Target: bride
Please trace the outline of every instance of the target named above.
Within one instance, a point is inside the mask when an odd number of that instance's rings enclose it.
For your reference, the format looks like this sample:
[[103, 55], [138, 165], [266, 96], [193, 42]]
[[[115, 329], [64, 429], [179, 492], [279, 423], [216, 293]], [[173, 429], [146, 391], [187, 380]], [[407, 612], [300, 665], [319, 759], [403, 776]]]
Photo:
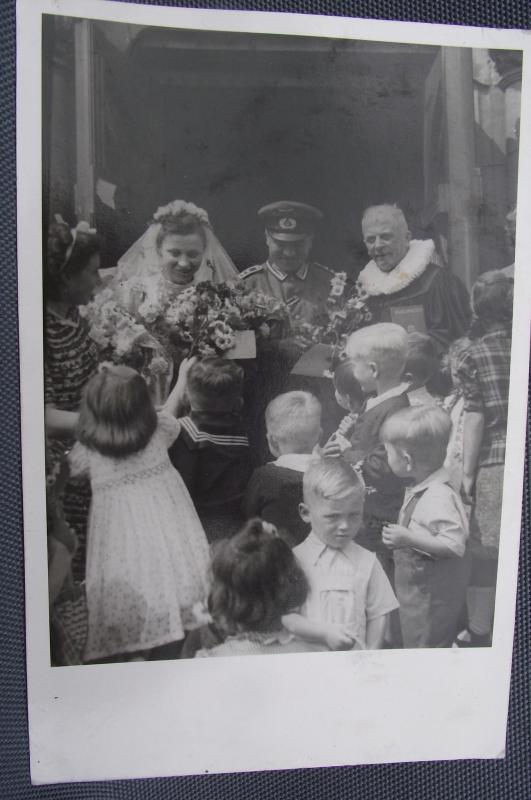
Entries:
[[239, 272], [213, 232], [207, 212], [193, 204], [182, 200], [175, 200], [167, 205], [158, 208], [148, 228], [141, 238], [133, 244], [120, 260], [111, 286], [119, 303], [136, 316], [141, 304], [145, 310], [151, 299], [153, 303], [169, 301], [186, 288], [203, 281], [218, 283], [238, 280]]

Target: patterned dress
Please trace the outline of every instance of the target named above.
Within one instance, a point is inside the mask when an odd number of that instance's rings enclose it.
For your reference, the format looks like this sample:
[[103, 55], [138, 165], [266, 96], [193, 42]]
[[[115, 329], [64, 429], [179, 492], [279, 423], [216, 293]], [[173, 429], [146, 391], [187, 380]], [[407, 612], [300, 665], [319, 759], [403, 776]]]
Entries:
[[[78, 411], [84, 387], [98, 367], [98, 349], [96, 343], [90, 338], [88, 324], [80, 317], [77, 307], [71, 307], [64, 318], [47, 309], [45, 316], [44, 331], [44, 358], [45, 404], [61, 410], [74, 412]], [[73, 572], [76, 580], [84, 580], [84, 572], [86, 529], [90, 499], [90, 483], [85, 479], [74, 479], [67, 483], [62, 500], [65, 517], [69, 525], [75, 530], [79, 544], [73, 564]], [[47, 471], [49, 478], [54, 474], [66, 451], [70, 449], [74, 442], [73, 436], [47, 438]]]
[[92, 488], [87, 557], [86, 584], [89, 621], [85, 660], [92, 661], [124, 653], [146, 650], [183, 639], [186, 629], [197, 627], [192, 614], [192, 605], [205, 600], [208, 590], [209, 547], [204, 532], [184, 482], [169, 460], [167, 450], [181, 430], [176, 419], [160, 413], [158, 426], [146, 448], [123, 458], [110, 458], [76, 443], [69, 456], [72, 473], [90, 475]]

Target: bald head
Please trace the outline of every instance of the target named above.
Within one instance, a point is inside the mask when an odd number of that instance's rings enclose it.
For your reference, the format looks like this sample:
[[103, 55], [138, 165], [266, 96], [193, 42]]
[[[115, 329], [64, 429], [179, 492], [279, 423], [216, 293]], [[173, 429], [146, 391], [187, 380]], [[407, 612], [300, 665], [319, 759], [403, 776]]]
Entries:
[[390, 204], [384, 204], [368, 207], [365, 211], [362, 218], [362, 231], [364, 240], [369, 256], [373, 259], [380, 270], [387, 273], [392, 271], [404, 257], [408, 251], [411, 235], [404, 214], [398, 206]]

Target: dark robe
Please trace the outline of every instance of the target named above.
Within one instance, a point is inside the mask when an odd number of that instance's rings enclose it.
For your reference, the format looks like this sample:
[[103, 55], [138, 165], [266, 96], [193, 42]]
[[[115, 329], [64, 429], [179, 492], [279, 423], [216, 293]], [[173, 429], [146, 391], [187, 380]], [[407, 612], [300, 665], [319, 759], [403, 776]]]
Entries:
[[447, 349], [451, 342], [467, 333], [470, 323], [470, 304], [468, 292], [461, 280], [450, 271], [448, 267], [442, 267], [430, 262], [422, 274], [404, 289], [389, 295], [378, 295], [370, 297], [369, 304], [375, 322], [392, 322], [391, 308], [403, 308], [415, 306], [423, 306], [426, 331], [434, 340], [441, 352]]

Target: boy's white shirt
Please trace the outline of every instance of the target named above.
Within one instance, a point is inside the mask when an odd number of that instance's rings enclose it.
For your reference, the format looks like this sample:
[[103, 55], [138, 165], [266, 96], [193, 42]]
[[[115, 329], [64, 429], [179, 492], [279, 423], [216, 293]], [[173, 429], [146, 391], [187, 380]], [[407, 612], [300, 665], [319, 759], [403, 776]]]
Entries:
[[[414, 486], [406, 487], [404, 499], [397, 523], [400, 524], [407, 507], [415, 495], [425, 492], [418, 500], [407, 528], [413, 530], [427, 531], [441, 540], [460, 558], [464, 555], [469, 532], [468, 519], [464, 506], [458, 494], [451, 485], [449, 472], [443, 466]], [[437, 526], [446, 526], [437, 531]]]
[[[365, 648], [366, 630], [367, 622], [391, 612], [399, 606], [388, 579], [375, 555], [353, 541], [347, 542], [343, 549], [333, 548], [322, 542], [312, 530], [307, 538], [293, 550], [308, 579], [310, 592], [302, 612], [308, 619], [348, 627], [361, 645]], [[367, 589], [371, 578], [377, 582], [378, 603], [376, 610], [367, 609]]]
[[399, 396], [406, 392], [409, 388], [410, 384], [406, 382], [402, 382], [401, 384], [386, 391], [381, 394], [374, 397], [369, 397], [366, 402], [365, 410], [367, 411], [375, 407], [386, 400], [396, 396]]
[[285, 468], [300, 472], [305, 472], [312, 457], [311, 453], [307, 454], [284, 454], [280, 456], [272, 463], [276, 466]]

